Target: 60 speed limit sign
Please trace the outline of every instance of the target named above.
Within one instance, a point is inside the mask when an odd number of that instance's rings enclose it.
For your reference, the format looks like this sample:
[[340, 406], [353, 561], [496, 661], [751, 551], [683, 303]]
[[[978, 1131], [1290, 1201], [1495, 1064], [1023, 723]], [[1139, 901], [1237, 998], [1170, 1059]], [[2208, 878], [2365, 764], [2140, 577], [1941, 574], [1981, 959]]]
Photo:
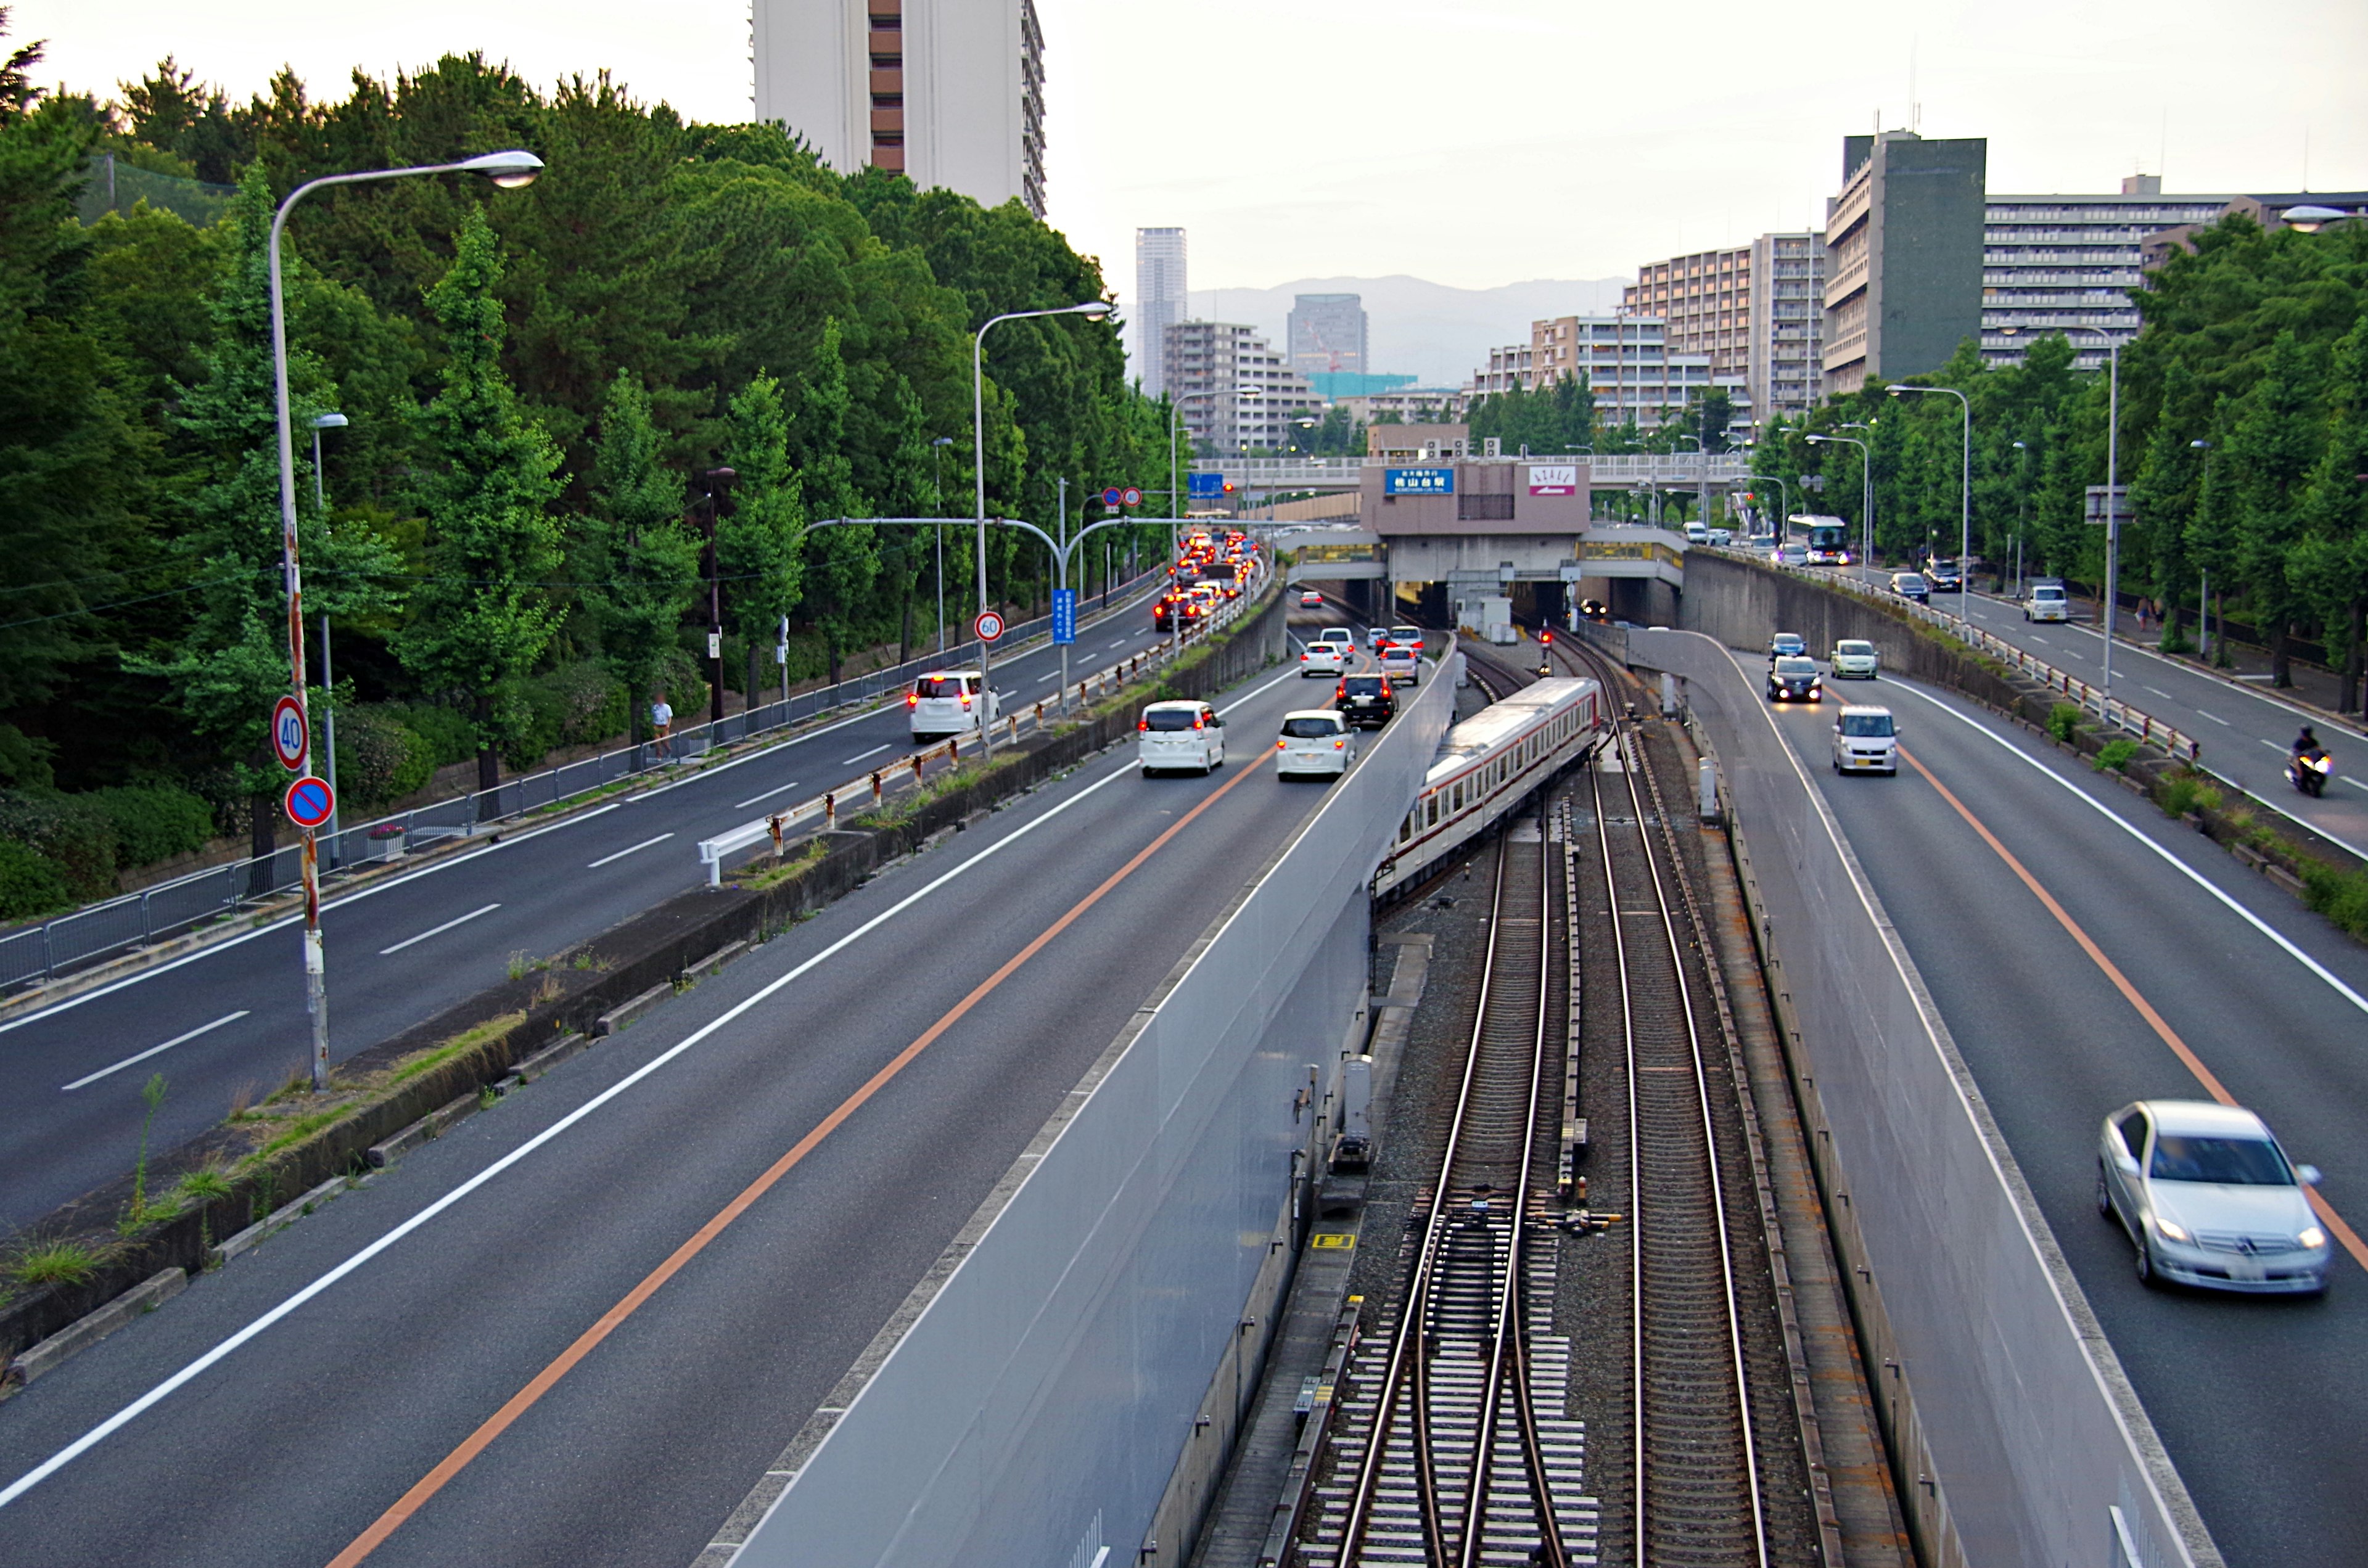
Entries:
[[998, 640], [1005, 631], [1005, 623], [999, 613], [990, 609], [980, 612], [973, 621], [973, 632], [979, 641], [989, 642]]

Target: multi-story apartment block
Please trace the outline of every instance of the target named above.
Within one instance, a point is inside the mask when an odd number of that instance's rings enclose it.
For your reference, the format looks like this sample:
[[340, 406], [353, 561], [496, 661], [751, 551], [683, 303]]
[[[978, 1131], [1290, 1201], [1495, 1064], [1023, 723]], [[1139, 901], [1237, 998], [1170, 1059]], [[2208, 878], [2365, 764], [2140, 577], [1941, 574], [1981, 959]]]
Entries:
[[1304, 375], [1364, 372], [1368, 368], [1368, 320], [1359, 295], [1350, 293], [1297, 294], [1288, 319], [1287, 340], [1292, 369]]
[[918, 187], [950, 188], [992, 207], [1016, 198], [1041, 219], [1044, 211], [1043, 40], [1033, 0], [750, 0], [755, 117], [761, 122], [782, 122], [814, 147], [827, 165], [846, 173], [868, 165], [905, 173]]
[[1508, 391], [1546, 389], [1565, 377], [1584, 377], [1592, 393], [1599, 426], [1617, 426], [1632, 421], [1650, 429], [1702, 397], [1713, 384], [1728, 391], [1736, 428], [1749, 426], [1752, 416], [1748, 392], [1741, 373], [1717, 371], [1709, 354], [1675, 353], [1668, 340], [1668, 323], [1656, 315], [1571, 316], [1533, 322], [1531, 343], [1491, 349], [1486, 366], [1476, 370], [1466, 392], [1480, 396]]
[[1185, 231], [1179, 227], [1137, 229], [1136, 233], [1136, 289], [1129, 323], [1133, 339], [1134, 363], [1145, 394], [1160, 397], [1167, 389], [1164, 356], [1167, 330], [1187, 316], [1187, 246]]
[[1766, 233], [1748, 245], [1701, 252], [1648, 264], [1640, 269], [1638, 282], [1623, 290], [1623, 314], [1663, 318], [1672, 352], [1707, 358], [1714, 380], [1739, 380], [1760, 415], [1801, 414], [1815, 403], [1818, 396], [1817, 349], [1821, 335], [1824, 245], [1821, 234]]
[[1707, 357], [1714, 373], [1742, 376], [1746, 361], [1752, 279], [1750, 249], [1747, 246], [1702, 252], [1646, 264], [1640, 268], [1638, 282], [1624, 289], [1621, 313], [1632, 317], [1656, 317], [1666, 323], [1666, 340], [1672, 352]]
[[2032, 343], [2066, 329], [2083, 368], [2099, 368], [2107, 355], [2100, 332], [2123, 344], [2136, 336], [2143, 322], [2130, 294], [2144, 287], [2144, 248], [2149, 236], [2163, 230], [2215, 222], [2233, 199], [2226, 195], [2163, 196], [2158, 175], [2125, 177], [2118, 195], [1987, 196], [1986, 202], [1982, 262], [1981, 343], [1985, 361], [1992, 366], [2020, 363]]
[[1987, 144], [1983, 139], [1926, 140], [1910, 131], [1845, 137], [1842, 189], [1827, 202], [1822, 360], [1824, 396], [1857, 391], [1870, 376], [1894, 381], [1935, 370], [1982, 327], [1982, 251]]
[[1311, 388], [1250, 325], [1186, 320], [1167, 327], [1162, 354], [1168, 394], [1178, 402], [1179, 418], [1201, 456], [1285, 449], [1298, 422], [1319, 419], [1323, 405]]

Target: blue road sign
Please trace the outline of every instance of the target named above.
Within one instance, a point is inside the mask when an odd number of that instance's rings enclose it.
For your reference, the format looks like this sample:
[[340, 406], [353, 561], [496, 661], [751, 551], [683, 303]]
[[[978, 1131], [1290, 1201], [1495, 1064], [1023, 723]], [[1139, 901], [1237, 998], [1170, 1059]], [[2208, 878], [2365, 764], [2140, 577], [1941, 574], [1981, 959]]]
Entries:
[[1107, 507], [1115, 507], [1121, 505], [1122, 491], [1118, 487], [1107, 487], [1101, 494], [1102, 504]]
[[1454, 470], [1451, 467], [1384, 469], [1384, 494], [1390, 495], [1424, 494], [1454, 494]]
[[315, 777], [306, 776], [294, 780], [287, 789], [283, 803], [288, 816], [300, 826], [308, 829], [316, 829], [328, 822], [335, 812], [335, 796], [326, 782]]
[[1076, 589], [1057, 588], [1053, 590], [1052, 611], [1053, 640], [1055, 644], [1073, 644], [1076, 641]]
[[1224, 475], [1219, 472], [1194, 472], [1189, 477], [1189, 498], [1195, 501], [1222, 499], [1224, 493]]

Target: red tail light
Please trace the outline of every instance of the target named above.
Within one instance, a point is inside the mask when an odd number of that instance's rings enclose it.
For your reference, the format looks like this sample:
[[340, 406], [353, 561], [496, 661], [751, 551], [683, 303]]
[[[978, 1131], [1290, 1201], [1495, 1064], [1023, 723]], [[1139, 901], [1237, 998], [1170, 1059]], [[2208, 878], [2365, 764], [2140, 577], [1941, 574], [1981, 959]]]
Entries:
[[1201, 732], [1205, 727], [1203, 722], [1200, 718], [1196, 717], [1191, 727], [1196, 732]]
[[1139, 719], [1138, 728], [1139, 733], [1148, 733], [1149, 729], [1147, 718]]
[[908, 692], [907, 699], [908, 709], [916, 707], [919, 699], [917, 692]]
[[970, 695], [966, 694], [961, 698], [961, 704], [963, 709], [967, 710], [972, 707], [973, 699]]

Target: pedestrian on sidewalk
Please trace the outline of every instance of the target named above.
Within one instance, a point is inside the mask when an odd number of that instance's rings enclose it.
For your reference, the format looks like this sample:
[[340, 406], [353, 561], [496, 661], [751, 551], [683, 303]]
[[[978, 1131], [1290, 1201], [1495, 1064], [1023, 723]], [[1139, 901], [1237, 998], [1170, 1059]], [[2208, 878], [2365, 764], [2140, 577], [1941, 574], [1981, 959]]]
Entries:
[[659, 758], [671, 760], [670, 733], [674, 712], [662, 689], [655, 695], [649, 710], [655, 742], [655, 753]]

